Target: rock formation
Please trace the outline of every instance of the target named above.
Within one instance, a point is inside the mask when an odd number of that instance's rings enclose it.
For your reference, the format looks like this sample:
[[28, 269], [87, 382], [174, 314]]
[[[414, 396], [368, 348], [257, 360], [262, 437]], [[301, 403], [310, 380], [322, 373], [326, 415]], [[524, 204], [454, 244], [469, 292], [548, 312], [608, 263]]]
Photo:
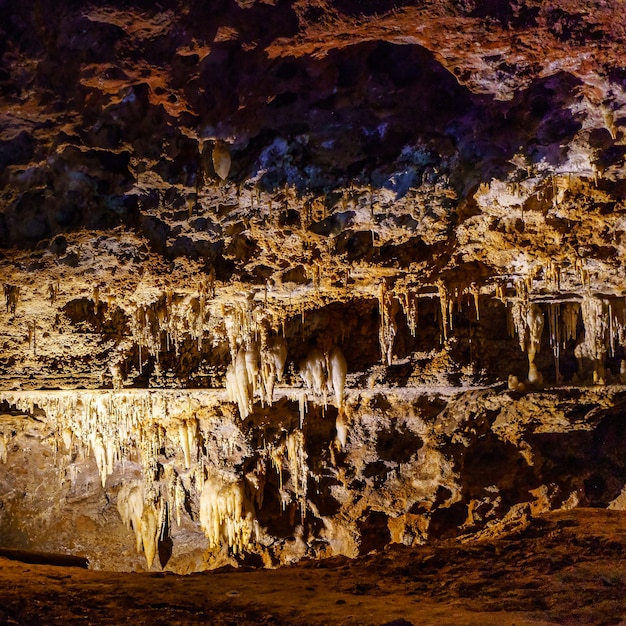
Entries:
[[96, 567], [122, 569], [164, 566], [184, 573], [235, 562], [272, 566], [310, 557], [363, 554], [391, 543], [419, 544], [440, 537], [494, 535], [543, 511], [580, 505], [625, 507], [626, 492], [620, 416], [626, 396], [626, 240], [624, 23], [619, 2], [445, 2], [304, 0], [132, 3], [72, 2], [61, 7], [25, 0], [1, 3], [0, 124], [0, 276], [5, 300], [0, 312], [0, 528], [5, 546], [82, 554]]

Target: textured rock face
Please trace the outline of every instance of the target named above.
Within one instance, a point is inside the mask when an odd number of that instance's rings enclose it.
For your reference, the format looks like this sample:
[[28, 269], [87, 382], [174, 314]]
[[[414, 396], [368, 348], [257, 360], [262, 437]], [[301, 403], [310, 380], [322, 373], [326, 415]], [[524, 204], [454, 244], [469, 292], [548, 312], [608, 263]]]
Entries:
[[0, 4], [3, 33], [0, 74], [0, 277], [6, 298], [0, 316], [1, 457], [7, 461], [1, 521], [6, 545], [86, 553], [98, 567], [141, 568], [135, 547], [151, 562], [190, 572], [235, 558], [272, 565], [310, 556], [363, 553], [391, 542], [420, 543], [431, 537], [491, 532], [551, 507], [622, 505], [623, 468], [619, 460], [591, 453], [620, 443], [619, 414], [626, 368], [625, 243], [623, 18], [618, 3], [368, 3], [295, 1], [134, 4], [71, 3], [61, 8], [28, 1]]
[[[450, 537], [492, 537], [524, 527], [532, 516], [554, 509], [581, 506], [624, 508], [626, 462], [621, 454], [626, 438], [623, 416], [625, 391], [613, 387], [602, 390], [560, 389], [521, 395], [486, 390], [456, 391], [393, 388], [350, 393], [343, 417], [312, 402], [302, 423], [297, 402], [282, 395], [271, 408], [257, 408], [243, 422], [221, 393], [211, 391], [2, 392], [2, 403], [19, 408], [2, 415], [5, 467], [0, 483], [4, 499], [0, 516], [5, 546], [43, 551], [79, 553], [89, 559], [91, 567], [128, 570], [162, 566], [181, 573], [238, 562], [270, 566], [335, 555], [358, 556], [392, 543], [415, 545]], [[344, 445], [338, 442], [342, 418], [348, 426]]]

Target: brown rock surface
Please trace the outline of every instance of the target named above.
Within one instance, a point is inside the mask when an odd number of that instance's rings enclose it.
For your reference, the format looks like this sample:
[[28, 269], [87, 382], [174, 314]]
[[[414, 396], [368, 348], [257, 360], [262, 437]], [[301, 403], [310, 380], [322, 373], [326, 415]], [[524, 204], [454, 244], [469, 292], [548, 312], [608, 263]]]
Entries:
[[389, 547], [383, 553], [352, 560], [341, 557], [320, 562], [305, 562], [279, 570], [206, 572], [183, 577], [168, 573], [136, 574], [114, 574], [53, 565], [27, 564], [0, 558], [0, 614], [6, 624], [38, 623], [43, 614], [49, 624], [82, 623], [117, 624], [129, 621], [139, 624], [279, 624], [294, 625], [324, 624], [401, 625], [435, 623], [444, 625], [515, 624], [615, 624], [624, 619], [625, 610], [623, 595], [626, 572], [622, 557], [624, 541], [624, 512], [580, 509], [537, 519], [529, 529], [497, 540], [466, 543], [450, 541], [423, 548]]
[[160, 567], [184, 574], [227, 564], [278, 566], [309, 558], [362, 556], [396, 543], [411, 546], [458, 537], [490, 539], [526, 526], [539, 514], [585, 507], [626, 509], [626, 433], [622, 424], [626, 359], [624, 127], [626, 96], [623, 6], [618, 2], [449, 2], [320, 0], [63, 3], [0, 1], [0, 274], [5, 304], [0, 314], [0, 547], [85, 556], [93, 569], [133, 570]]

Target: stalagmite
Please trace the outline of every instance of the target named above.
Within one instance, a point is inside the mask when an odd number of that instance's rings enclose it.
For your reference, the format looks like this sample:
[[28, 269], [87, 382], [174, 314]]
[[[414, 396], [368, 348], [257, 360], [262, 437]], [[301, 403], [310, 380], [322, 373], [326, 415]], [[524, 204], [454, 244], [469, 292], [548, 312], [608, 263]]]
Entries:
[[17, 305], [19, 299], [20, 289], [19, 287], [11, 284], [4, 284], [5, 308], [6, 312], [14, 315], [16, 311]]

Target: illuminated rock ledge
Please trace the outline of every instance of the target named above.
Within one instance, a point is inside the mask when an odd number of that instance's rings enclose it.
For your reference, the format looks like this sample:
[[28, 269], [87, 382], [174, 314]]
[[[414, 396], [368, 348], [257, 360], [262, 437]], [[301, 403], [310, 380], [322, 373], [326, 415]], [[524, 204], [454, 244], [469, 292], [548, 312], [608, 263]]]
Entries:
[[383, 388], [348, 393], [341, 416], [335, 406], [309, 401], [302, 424], [300, 396], [282, 388], [271, 409], [256, 403], [245, 421], [240, 418], [235, 404], [226, 401], [224, 391], [168, 390], [0, 392], [0, 453], [5, 463], [0, 486], [4, 495], [0, 516], [7, 546], [85, 555], [92, 567], [127, 570], [161, 566], [184, 573], [237, 561], [273, 566], [306, 557], [355, 556], [394, 542], [413, 545], [448, 536], [492, 536], [527, 523], [529, 517], [551, 509], [582, 505], [625, 507], [620, 476], [626, 465], [618, 448], [626, 439], [621, 417], [626, 396], [626, 387], [611, 386], [588, 388], [558, 388], [522, 394], [495, 389]]

